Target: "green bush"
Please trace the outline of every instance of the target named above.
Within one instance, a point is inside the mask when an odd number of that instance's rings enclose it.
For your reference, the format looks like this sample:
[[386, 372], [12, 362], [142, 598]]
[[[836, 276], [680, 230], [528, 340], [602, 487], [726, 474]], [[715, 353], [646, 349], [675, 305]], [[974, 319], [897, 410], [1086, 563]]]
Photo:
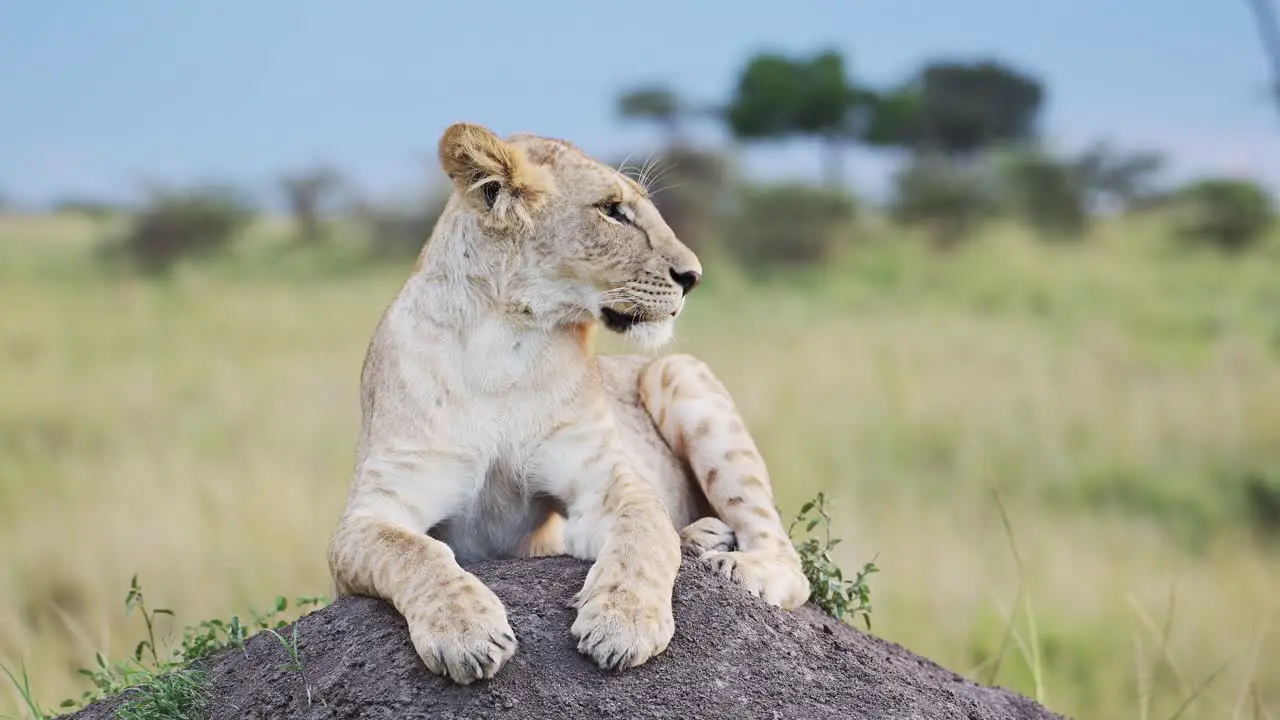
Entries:
[[1186, 240], [1209, 245], [1228, 251], [1242, 250], [1260, 241], [1269, 229], [1274, 218], [1273, 199], [1262, 186], [1249, 180], [1226, 178], [1209, 178], [1194, 183], [1179, 192], [1180, 218], [1178, 224], [1178, 234]]
[[892, 216], [902, 224], [927, 227], [939, 249], [950, 249], [968, 237], [979, 223], [991, 214], [995, 205], [989, 179], [981, 169], [940, 157], [918, 157], [901, 169], [894, 177], [894, 194], [890, 207]]
[[1014, 216], [1029, 224], [1048, 239], [1079, 239], [1087, 228], [1089, 219], [1086, 190], [1082, 173], [1075, 165], [1037, 151], [1024, 151], [1011, 154], [1004, 158], [1000, 168], [1000, 196]]
[[792, 267], [816, 264], [829, 259], [841, 240], [850, 234], [856, 214], [856, 203], [851, 197], [837, 190], [792, 183], [744, 187], [737, 200], [737, 210], [730, 219], [724, 238], [724, 250], [748, 268], [758, 270], [776, 267]]
[[93, 221], [99, 221], [111, 218], [121, 213], [122, 209], [118, 206], [108, 201], [96, 200], [89, 198], [70, 197], [56, 200], [50, 208], [57, 214], [83, 217]]
[[180, 259], [205, 257], [227, 250], [253, 218], [253, 210], [237, 192], [227, 186], [205, 185], [186, 189], [154, 191], [146, 206], [134, 216], [122, 239], [109, 255], [121, 254], [139, 271], [149, 274], [166, 274]]
[[1263, 537], [1280, 540], [1280, 475], [1271, 475], [1256, 473], [1249, 473], [1242, 478], [1241, 484], [1242, 498], [1247, 517], [1252, 527]]

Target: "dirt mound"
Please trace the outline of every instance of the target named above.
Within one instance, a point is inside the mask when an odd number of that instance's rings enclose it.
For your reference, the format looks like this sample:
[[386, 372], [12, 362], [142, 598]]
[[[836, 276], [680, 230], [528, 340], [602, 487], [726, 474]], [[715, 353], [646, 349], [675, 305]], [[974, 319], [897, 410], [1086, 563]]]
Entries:
[[[1026, 719], [1060, 718], [1027, 698], [1005, 690], [977, 685], [897, 646], [843, 624], [810, 605], [790, 613], [763, 604], [687, 556], [675, 587], [676, 634], [667, 651], [640, 667], [616, 674], [601, 671], [577, 652], [569, 631], [574, 612], [565, 603], [584, 581], [589, 563], [561, 557], [484, 563], [471, 568], [504, 602], [520, 643], [516, 656], [492, 679], [463, 688], [429, 674], [414, 652], [403, 619], [388, 603], [366, 598], [346, 598], [299, 620], [298, 643], [313, 695], [310, 706], [300, 673], [279, 667], [289, 661], [278, 640], [265, 632], [211, 662], [211, 719], [308, 718], [413, 719], [424, 718], [727, 718]], [[110, 718], [117, 698], [91, 705], [72, 716], [79, 719]]]

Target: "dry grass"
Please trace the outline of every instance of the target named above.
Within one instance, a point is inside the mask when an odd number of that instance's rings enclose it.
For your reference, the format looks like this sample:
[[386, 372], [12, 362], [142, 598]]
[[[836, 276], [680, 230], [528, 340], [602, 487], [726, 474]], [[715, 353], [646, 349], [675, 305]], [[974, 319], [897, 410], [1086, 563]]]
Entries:
[[[821, 489], [834, 499], [846, 569], [879, 553], [873, 587], [875, 631], [960, 671], [1016, 688], [1078, 718], [1169, 717], [1212, 676], [1181, 718], [1263, 717], [1280, 709], [1280, 640], [1266, 635], [1280, 595], [1280, 556], [1250, 523], [1239, 489], [1249, 473], [1280, 474], [1280, 288], [1272, 255], [1228, 260], [1170, 253], [1152, 228], [1131, 226], [1106, 231], [1087, 248], [1046, 248], [1006, 227], [955, 258], [935, 258], [908, 241], [862, 248], [822, 273], [759, 288], [708, 260], [708, 284], [693, 299], [677, 345], [707, 358], [735, 393], [770, 463], [785, 515]], [[121, 603], [131, 575], [139, 573], [154, 600], [190, 622], [290, 596], [328, 592], [324, 545], [345, 497], [357, 422], [357, 373], [369, 334], [405, 269], [275, 274], [280, 255], [265, 242], [231, 261], [183, 271], [170, 285], [102, 278], [85, 262], [87, 227], [70, 221], [0, 219], [0, 652], [0, 665], [27, 668], [37, 697], [48, 707], [84, 688], [74, 672], [100, 650], [117, 656], [131, 651], [139, 633]], [[992, 490], [999, 490], [1022, 562], [1018, 571]], [[18, 695], [2, 687], [0, 715], [21, 713]]]

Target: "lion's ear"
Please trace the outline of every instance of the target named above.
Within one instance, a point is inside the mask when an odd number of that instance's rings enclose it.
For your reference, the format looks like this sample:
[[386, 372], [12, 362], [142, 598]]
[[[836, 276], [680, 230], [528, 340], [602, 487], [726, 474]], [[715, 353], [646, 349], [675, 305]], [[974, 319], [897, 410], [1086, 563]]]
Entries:
[[468, 123], [455, 123], [446, 129], [439, 142], [439, 155], [441, 166], [463, 198], [482, 212], [488, 223], [497, 227], [509, 227], [530, 221], [531, 215], [541, 207], [553, 188], [553, 181], [547, 169], [530, 161], [521, 148], [505, 142], [484, 126]]

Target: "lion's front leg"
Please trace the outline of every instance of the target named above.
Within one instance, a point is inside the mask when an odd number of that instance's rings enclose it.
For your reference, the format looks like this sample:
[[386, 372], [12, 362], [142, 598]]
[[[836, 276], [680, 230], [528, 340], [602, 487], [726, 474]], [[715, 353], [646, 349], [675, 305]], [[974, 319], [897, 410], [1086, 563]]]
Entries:
[[566, 431], [548, 441], [545, 451], [556, 471], [550, 475], [553, 490], [565, 501], [568, 512], [565, 534], [566, 552], [577, 557], [595, 560], [580, 591], [571, 600], [578, 613], [570, 631], [578, 640], [578, 651], [590, 656], [601, 668], [618, 669], [638, 666], [665, 650], [673, 635], [672, 593], [680, 562], [680, 539], [657, 492], [636, 473], [624, 452], [610, 418], [602, 414], [593, 416], [595, 421]]
[[426, 476], [389, 477], [372, 472], [356, 479], [357, 487], [331, 538], [329, 553], [330, 568], [337, 595], [363, 595], [387, 600], [404, 616], [415, 650], [429, 670], [461, 684], [492, 677], [513, 656], [518, 644], [500, 599], [476, 577], [462, 568], [447, 545], [425, 534], [425, 529], [448, 517], [457, 494], [456, 485], [466, 481], [456, 477]]
[[617, 669], [637, 666], [665, 650], [674, 632], [672, 593], [680, 562], [679, 539], [662, 504], [650, 486], [625, 470], [614, 475], [603, 500], [603, 513], [592, 507], [571, 510], [567, 530], [570, 538], [569, 553], [590, 559], [595, 541], [590, 537], [597, 534], [603, 541], [581, 590], [572, 601], [579, 611], [571, 631], [578, 640], [578, 650], [591, 656], [602, 668]]

